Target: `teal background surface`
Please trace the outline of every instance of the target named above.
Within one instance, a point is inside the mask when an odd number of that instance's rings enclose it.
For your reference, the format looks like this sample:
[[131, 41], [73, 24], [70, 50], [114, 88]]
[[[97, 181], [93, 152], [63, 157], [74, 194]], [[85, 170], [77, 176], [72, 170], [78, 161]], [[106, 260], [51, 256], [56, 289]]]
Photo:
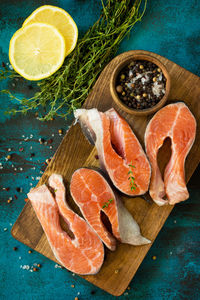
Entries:
[[[25, 116], [18, 115], [12, 118], [4, 116], [4, 112], [8, 107], [9, 100], [7, 96], [0, 94], [0, 164], [0, 284], [0, 299], [73, 299], [77, 297], [81, 299], [114, 299], [114, 297], [101, 290], [75, 275], [55, 266], [55, 263], [34, 251], [29, 254], [26, 246], [13, 239], [10, 233], [11, 227], [25, 204], [24, 199], [30, 188], [35, 185], [45, 168], [45, 160], [53, 155], [61, 141], [62, 137], [57, 131], [62, 128], [65, 133], [72, 120], [65, 121], [60, 119], [44, 123], [38, 121], [33, 112]], [[129, 289], [118, 299], [200, 299], [200, 267], [199, 263], [200, 235], [200, 204], [199, 169], [197, 169], [189, 183], [190, 198], [186, 202], [179, 204], [175, 207], [132, 281]], [[200, 10], [200, 1], [194, 0], [161, 0], [153, 1], [148, 1], [146, 13], [141, 23], [136, 24], [129, 37], [122, 42], [118, 54], [128, 50], [141, 49], [155, 52], [166, 57], [199, 76], [200, 76], [200, 24], [199, 20]], [[90, 0], [58, 0], [47, 1], [35, 0], [26, 1], [22, 0], [0, 0], [0, 62], [8, 63], [8, 53], [9, 41], [13, 34], [22, 24], [24, 20], [34, 9], [44, 4], [50, 4], [62, 7], [72, 15], [79, 28], [79, 34], [82, 35], [97, 19], [100, 13], [101, 5], [100, 1]], [[0, 82], [0, 89], [8, 88], [19, 96], [31, 96], [35, 90], [31, 82], [10, 80]], [[36, 273], [30, 271], [38, 263], [42, 265]], [[47, 142], [40, 145], [39, 138], [43, 138]], [[7, 154], [11, 154], [11, 160], [6, 160]], [[30, 266], [29, 270], [23, 269], [22, 266]], [[17, 191], [18, 186], [23, 190], [21, 192]], [[13, 247], [17, 247], [17, 251], [13, 251]], [[6, 202], [11, 197], [11, 203]], [[156, 260], [151, 259], [156, 255]]]

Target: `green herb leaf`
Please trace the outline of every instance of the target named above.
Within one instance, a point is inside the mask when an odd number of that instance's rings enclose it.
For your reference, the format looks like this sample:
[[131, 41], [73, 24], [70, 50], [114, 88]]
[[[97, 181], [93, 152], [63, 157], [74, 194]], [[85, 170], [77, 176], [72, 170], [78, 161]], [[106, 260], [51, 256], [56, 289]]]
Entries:
[[102, 208], [105, 208], [109, 206], [109, 204], [114, 200], [112, 198], [110, 199], [106, 202], [103, 204]]
[[[135, 182], [135, 177], [131, 176], [129, 176], [128, 179], [129, 181], [130, 179], [130, 183], [131, 191], [136, 190], [137, 184]], [[131, 168], [135, 168], [135, 167], [132, 163], [131, 161], [131, 164], [127, 165]], [[131, 174], [133, 174], [133, 172], [134, 171], [130, 170], [128, 171], [128, 175]]]

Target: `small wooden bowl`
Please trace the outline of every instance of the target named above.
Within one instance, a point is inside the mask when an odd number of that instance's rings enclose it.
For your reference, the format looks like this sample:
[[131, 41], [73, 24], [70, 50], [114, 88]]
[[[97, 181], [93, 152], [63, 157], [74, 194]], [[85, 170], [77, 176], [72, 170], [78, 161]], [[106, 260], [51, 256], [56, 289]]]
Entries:
[[[170, 77], [168, 72], [165, 66], [157, 59], [149, 55], [139, 54], [138, 54], [127, 57], [118, 64], [114, 69], [111, 75], [110, 85], [110, 89], [112, 97], [115, 102], [121, 109], [130, 114], [140, 116], [145, 116], [153, 113], [157, 111], [164, 105], [167, 100], [169, 94], [170, 88]], [[159, 67], [162, 71], [166, 79], [165, 95], [163, 97], [157, 104], [150, 108], [144, 109], [141, 110], [137, 109], [130, 108], [123, 103], [120, 99], [116, 91], [116, 82], [118, 75], [123, 68], [129, 64], [129, 63], [134, 60], [142, 60], [149, 61], [153, 63]]]

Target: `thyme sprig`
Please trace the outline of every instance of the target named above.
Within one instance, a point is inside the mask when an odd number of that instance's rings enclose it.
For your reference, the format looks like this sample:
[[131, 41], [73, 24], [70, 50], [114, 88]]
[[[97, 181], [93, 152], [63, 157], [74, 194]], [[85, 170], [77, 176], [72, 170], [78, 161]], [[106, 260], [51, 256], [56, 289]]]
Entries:
[[107, 208], [113, 200], [112, 198], [110, 199], [106, 202], [103, 204], [102, 208]]
[[[7, 92], [11, 99], [19, 101], [19, 109], [12, 109], [7, 112], [8, 114], [25, 113], [30, 110], [36, 109], [40, 107], [44, 107], [47, 113], [39, 120], [51, 120], [55, 115], [66, 118], [72, 111], [80, 107], [87, 97], [97, 78], [108, 62], [113, 58], [117, 51], [120, 43], [133, 27], [137, 21], [141, 21], [146, 8], [147, 0], [134, 0], [136, 1], [126, 0], [119, 1], [111, 0], [107, 0], [106, 6], [102, 0], [102, 12], [99, 19], [86, 33], [83, 38], [79, 39], [75, 50], [66, 58], [62, 67], [54, 74], [48, 78], [40, 81], [38, 84], [40, 91], [35, 93], [34, 97], [27, 99], [18, 99], [8, 91]], [[15, 72], [8, 74], [1, 73], [1, 77], [11, 76], [15, 77]]]
[[128, 176], [129, 174], [128, 180], [130, 180], [130, 183], [131, 191], [136, 190], [137, 184], [135, 182], [135, 176], [134, 178], [132, 169], [136, 168], [135, 167], [132, 163], [131, 161], [131, 164], [127, 165], [131, 168], [128, 172]]

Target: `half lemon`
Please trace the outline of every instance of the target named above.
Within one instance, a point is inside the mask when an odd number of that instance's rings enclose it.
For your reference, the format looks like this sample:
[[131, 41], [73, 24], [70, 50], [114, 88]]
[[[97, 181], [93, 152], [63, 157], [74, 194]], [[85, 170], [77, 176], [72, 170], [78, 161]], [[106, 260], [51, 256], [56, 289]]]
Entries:
[[66, 51], [65, 39], [58, 29], [51, 25], [42, 23], [34, 23], [21, 28], [17, 31], [13, 36], [10, 42], [9, 51], [9, 56], [10, 62], [13, 67], [15, 71], [25, 78], [29, 80], [40, 80], [48, 77], [58, 70], [64, 62]]

